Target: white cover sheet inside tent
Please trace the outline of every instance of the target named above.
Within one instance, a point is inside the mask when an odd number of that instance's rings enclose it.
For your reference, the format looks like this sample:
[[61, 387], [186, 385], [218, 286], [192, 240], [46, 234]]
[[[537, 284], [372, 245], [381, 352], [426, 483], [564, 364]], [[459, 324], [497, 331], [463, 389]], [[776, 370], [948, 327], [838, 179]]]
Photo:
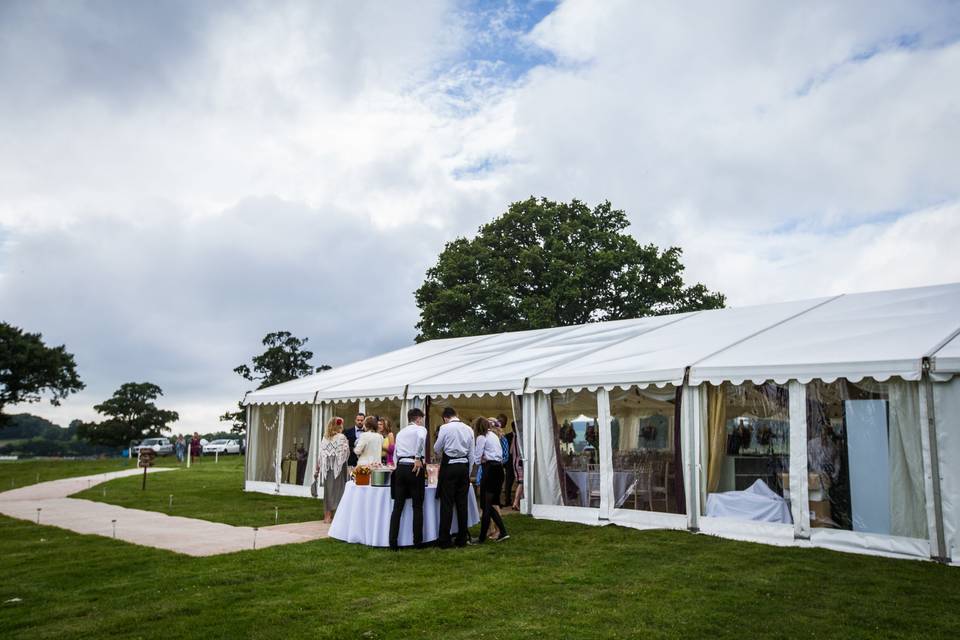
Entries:
[[835, 298], [796, 317], [694, 364], [691, 369], [690, 384], [751, 381], [758, 382], [771, 379], [782, 384], [793, 378], [805, 383], [815, 378], [831, 381], [842, 377], [856, 382], [868, 376], [882, 382], [893, 375], [908, 380], [919, 380], [922, 358], [931, 355], [960, 325], [960, 283], [927, 287], [845, 295]]
[[539, 372], [556, 367], [566, 367], [588, 354], [679, 320], [689, 313], [573, 326], [540, 331], [536, 339], [522, 346], [503, 349], [497, 354], [451, 371], [432, 375], [411, 383], [409, 390], [410, 395], [426, 395], [484, 393], [521, 393], [525, 379]]
[[621, 383], [645, 384], [652, 383], [680, 385], [686, 366], [715, 352], [822, 303], [830, 298], [819, 298], [812, 300], [705, 311], [661, 317], [678, 321], [662, 323], [653, 330], [630, 339], [593, 352], [567, 365], [544, 371], [531, 377], [527, 389], [546, 391], [587, 386], [609, 386]]

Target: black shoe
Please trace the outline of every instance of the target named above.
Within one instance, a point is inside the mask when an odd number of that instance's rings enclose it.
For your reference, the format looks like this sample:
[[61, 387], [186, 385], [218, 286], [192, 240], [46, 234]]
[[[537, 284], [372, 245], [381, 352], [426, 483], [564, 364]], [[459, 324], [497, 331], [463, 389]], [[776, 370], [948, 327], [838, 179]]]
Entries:
[[497, 542], [501, 542], [509, 539], [510, 538], [509, 534], [504, 534], [499, 537], [494, 541]]

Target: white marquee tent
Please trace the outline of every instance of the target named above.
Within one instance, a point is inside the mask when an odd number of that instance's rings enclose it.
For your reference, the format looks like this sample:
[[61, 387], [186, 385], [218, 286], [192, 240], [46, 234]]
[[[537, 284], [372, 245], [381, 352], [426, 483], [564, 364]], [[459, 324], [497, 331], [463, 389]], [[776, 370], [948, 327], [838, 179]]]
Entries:
[[[249, 437], [246, 489], [307, 496], [312, 472], [294, 474], [290, 451], [300, 443], [313, 461], [323, 423], [336, 414], [350, 421], [357, 410], [400, 418], [410, 406], [427, 406], [432, 430], [438, 421], [431, 408], [453, 403], [465, 415], [511, 414], [524, 451], [524, 511], [532, 516], [599, 524], [688, 529], [741, 539], [960, 561], [960, 376], [960, 283], [536, 330], [430, 341], [247, 394]], [[566, 428], [573, 416], [592, 415], [600, 427], [594, 439]]]

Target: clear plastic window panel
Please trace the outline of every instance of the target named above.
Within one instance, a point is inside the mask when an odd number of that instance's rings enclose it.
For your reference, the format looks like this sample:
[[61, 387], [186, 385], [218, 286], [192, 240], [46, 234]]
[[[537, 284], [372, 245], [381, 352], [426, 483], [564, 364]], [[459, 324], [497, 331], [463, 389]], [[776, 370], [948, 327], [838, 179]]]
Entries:
[[[582, 391], [551, 392], [550, 399], [553, 414], [546, 419], [552, 419], [558, 482], [560, 486], [561, 505], [599, 508], [601, 495], [600, 472], [600, 440], [596, 392]], [[552, 469], [542, 468], [537, 473], [553, 473]]]
[[366, 400], [366, 414], [369, 416], [374, 416], [378, 418], [385, 418], [390, 431], [395, 435], [402, 427], [406, 425], [405, 417], [401, 418], [401, 400], [387, 399], [389, 400]]
[[257, 432], [254, 440], [256, 448], [254, 457], [255, 461], [255, 467], [253, 471], [253, 480], [263, 482], [276, 482], [276, 458], [279, 430], [279, 418], [280, 412], [279, 405], [260, 405], [258, 409], [258, 422], [256, 426]]
[[807, 386], [807, 442], [809, 507], [811, 527], [840, 529], [861, 532], [924, 539], [927, 535], [923, 465], [917, 384], [895, 378], [883, 383], [868, 379], [857, 382], [841, 380], [830, 383], [815, 381]]
[[[441, 414], [445, 407], [452, 406], [457, 412], [459, 419], [473, 428], [474, 422], [478, 417], [495, 418], [504, 415], [507, 425], [504, 429], [505, 434], [511, 433], [515, 420], [510, 396], [500, 395], [487, 395], [468, 397], [439, 397], [431, 398], [428, 420], [430, 444], [435, 441], [436, 433], [443, 422]], [[432, 450], [427, 453], [432, 457]]]
[[704, 492], [706, 496], [704, 514], [708, 516], [777, 523], [792, 524], [789, 500], [789, 465], [790, 448], [789, 395], [786, 387], [772, 383], [736, 385], [725, 383], [721, 385], [707, 385], [707, 404], [706, 421], [702, 424], [704, 445]]
[[307, 476], [308, 465], [308, 452], [310, 444], [312, 413], [312, 406], [308, 404], [289, 404], [284, 406], [284, 424], [281, 454], [281, 483], [303, 485]]
[[682, 469], [682, 461], [675, 443], [677, 424], [677, 393], [673, 385], [661, 389], [653, 387], [645, 389], [634, 387], [627, 390], [616, 389], [610, 392], [611, 436], [612, 445], [614, 502], [615, 508], [631, 509], [669, 513], [685, 513], [685, 500], [682, 478], [677, 476]]

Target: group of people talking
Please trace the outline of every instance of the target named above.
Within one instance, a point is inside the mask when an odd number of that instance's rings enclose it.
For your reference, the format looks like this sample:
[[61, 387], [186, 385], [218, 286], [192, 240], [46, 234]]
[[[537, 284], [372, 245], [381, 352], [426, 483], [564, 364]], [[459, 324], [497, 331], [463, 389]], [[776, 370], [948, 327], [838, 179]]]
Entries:
[[[388, 426], [386, 434], [381, 430], [384, 419], [357, 414], [355, 426], [345, 432], [342, 418], [333, 418], [328, 422], [320, 447], [315, 476], [324, 486], [325, 521], [330, 522], [342, 495], [353, 466], [379, 462], [397, 465], [392, 475], [391, 492], [393, 503], [390, 523], [389, 542], [391, 549], [398, 549], [400, 522], [407, 499], [412, 501], [414, 547], [423, 547], [423, 507], [425, 494], [427, 433], [424, 411], [414, 408], [407, 412], [408, 424], [394, 437]], [[468, 496], [472, 471], [476, 467], [481, 509], [480, 544], [488, 540], [492, 522], [499, 542], [510, 538], [499, 511], [506, 475], [512, 485], [515, 474], [513, 466], [508, 465], [511, 445], [502, 433], [506, 416], [476, 418], [472, 428], [460, 420], [454, 407], [447, 407], [441, 412], [443, 423], [438, 430], [433, 450], [440, 462], [436, 491], [440, 504], [440, 518], [437, 545], [442, 548], [472, 544], [468, 529]], [[457, 531], [455, 539], [450, 531], [456, 513]]]

